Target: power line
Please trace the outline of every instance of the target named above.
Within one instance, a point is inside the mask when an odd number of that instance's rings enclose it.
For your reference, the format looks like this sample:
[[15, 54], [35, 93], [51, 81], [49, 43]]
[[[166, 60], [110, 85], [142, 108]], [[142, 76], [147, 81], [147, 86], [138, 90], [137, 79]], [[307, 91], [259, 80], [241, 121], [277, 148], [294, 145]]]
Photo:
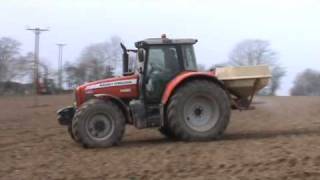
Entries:
[[39, 74], [39, 70], [38, 72], [39, 66], [39, 49], [40, 33], [46, 31], [48, 31], [48, 29], [42, 29], [38, 27], [34, 28], [28, 28], [25, 30], [29, 30], [34, 32], [35, 36], [34, 56], [34, 62], [33, 66], [34, 72], [33, 82], [34, 92], [34, 106], [38, 106], [38, 96], [37, 98], [39, 87], [38, 88]]

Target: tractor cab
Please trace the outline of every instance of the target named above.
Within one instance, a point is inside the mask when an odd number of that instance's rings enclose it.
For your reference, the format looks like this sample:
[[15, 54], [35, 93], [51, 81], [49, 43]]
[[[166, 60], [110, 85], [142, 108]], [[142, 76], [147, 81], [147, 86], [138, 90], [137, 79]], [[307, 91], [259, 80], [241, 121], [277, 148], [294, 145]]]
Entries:
[[[197, 71], [197, 66], [196, 59], [193, 46], [197, 41], [196, 39], [169, 39], [164, 35], [160, 38], [151, 38], [136, 42], [135, 45], [137, 49], [138, 68], [137, 69], [139, 76], [139, 85], [141, 92], [140, 96], [144, 99], [147, 104], [159, 104], [163, 93], [169, 81], [170, 81], [180, 73], [187, 71]], [[128, 64], [129, 66], [127, 55], [126, 56], [127, 51], [134, 51], [124, 49], [123, 61], [124, 69], [123, 75], [130, 74]]]

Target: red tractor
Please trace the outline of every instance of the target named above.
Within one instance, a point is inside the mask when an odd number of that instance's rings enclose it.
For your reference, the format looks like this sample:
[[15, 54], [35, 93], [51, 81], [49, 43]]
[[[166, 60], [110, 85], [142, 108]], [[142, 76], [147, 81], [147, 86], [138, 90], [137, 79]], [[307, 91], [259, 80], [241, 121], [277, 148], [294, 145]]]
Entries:
[[[221, 137], [229, 122], [231, 107], [231, 97], [224, 85], [223, 81], [219, 80], [215, 75], [215, 71], [203, 72], [197, 71], [197, 65], [193, 45], [198, 41], [195, 39], [170, 39], [164, 37], [143, 40], [135, 43], [137, 49], [129, 50], [122, 43], [123, 55], [123, 76], [95, 81], [77, 87], [75, 92], [76, 102], [74, 106], [67, 107], [58, 111], [58, 119], [61, 125], [68, 125], [68, 132], [73, 139], [85, 147], [107, 147], [118, 144], [121, 140], [125, 131], [125, 125], [130, 124], [139, 129], [146, 128], [158, 127], [161, 133], [167, 137], [187, 141], [195, 141], [212, 140]], [[128, 52], [135, 52], [137, 55], [138, 67], [136, 72], [129, 72], [129, 60]]]

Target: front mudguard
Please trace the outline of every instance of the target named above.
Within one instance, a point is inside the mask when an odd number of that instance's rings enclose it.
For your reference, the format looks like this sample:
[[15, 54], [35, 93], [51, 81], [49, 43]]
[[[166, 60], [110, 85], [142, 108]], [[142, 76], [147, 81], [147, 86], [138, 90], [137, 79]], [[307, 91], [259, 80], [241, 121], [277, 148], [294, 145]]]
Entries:
[[60, 125], [71, 125], [73, 117], [75, 113], [76, 108], [73, 106], [67, 106], [67, 107], [60, 109], [57, 111], [57, 115], [58, 115], [57, 119]]

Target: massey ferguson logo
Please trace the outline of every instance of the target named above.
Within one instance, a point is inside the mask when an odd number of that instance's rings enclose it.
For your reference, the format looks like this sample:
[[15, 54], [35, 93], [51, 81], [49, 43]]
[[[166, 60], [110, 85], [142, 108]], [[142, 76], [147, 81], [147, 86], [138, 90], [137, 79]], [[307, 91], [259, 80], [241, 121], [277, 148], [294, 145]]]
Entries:
[[121, 86], [128, 85], [132, 85], [137, 83], [137, 80], [135, 79], [131, 79], [133, 80], [125, 80], [110, 82], [106, 82], [92, 85], [88, 86], [87, 86], [85, 90], [90, 90], [109, 87]]

